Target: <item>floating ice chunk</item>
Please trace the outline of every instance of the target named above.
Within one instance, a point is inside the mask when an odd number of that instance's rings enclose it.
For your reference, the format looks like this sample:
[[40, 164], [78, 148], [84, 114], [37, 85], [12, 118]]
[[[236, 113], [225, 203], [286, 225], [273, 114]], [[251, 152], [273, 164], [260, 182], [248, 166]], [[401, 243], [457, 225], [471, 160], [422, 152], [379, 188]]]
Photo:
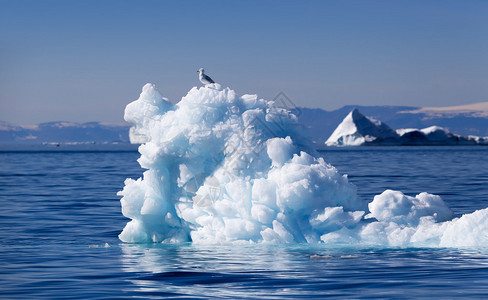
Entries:
[[488, 209], [483, 209], [449, 221], [438, 222], [432, 217], [421, 217], [418, 225], [404, 225], [393, 222], [375, 222], [368, 224], [360, 229], [358, 243], [388, 246], [417, 247], [488, 247]]
[[371, 212], [371, 216], [380, 221], [369, 223], [360, 229], [358, 242], [365, 244], [370, 244], [390, 246], [421, 247], [488, 247], [488, 209], [479, 210], [469, 214], [465, 214], [461, 218], [451, 219], [453, 214], [439, 196], [423, 193], [413, 197], [406, 196], [397, 191], [388, 190], [380, 195], [376, 196], [373, 202], [369, 204]]
[[102, 244], [104, 245], [96, 245], [98, 244], [94, 245], [90, 245], [87, 247], [92, 248], [110, 248], [110, 245], [107, 243]]

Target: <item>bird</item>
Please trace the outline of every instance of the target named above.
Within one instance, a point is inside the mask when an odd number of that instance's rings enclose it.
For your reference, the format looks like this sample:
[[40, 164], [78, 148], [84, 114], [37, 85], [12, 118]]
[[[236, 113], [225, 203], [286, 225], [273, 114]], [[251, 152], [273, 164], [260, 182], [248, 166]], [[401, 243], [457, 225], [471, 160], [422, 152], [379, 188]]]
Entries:
[[205, 85], [215, 83], [210, 77], [205, 74], [204, 75], [204, 70], [205, 69], [201, 68], [200, 69], [196, 71], [199, 72], [199, 80]]

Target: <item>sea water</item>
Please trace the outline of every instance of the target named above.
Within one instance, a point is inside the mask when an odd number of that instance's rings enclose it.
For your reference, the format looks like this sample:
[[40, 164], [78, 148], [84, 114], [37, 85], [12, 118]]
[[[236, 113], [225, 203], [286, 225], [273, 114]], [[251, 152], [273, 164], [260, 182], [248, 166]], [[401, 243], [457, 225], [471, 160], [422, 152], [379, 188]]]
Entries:
[[[272, 299], [324, 297], [349, 298], [488, 298], [488, 249], [472, 248], [381, 248], [354, 246], [344, 248], [313, 244], [200, 246], [189, 244], [123, 244], [117, 237], [128, 221], [121, 215], [120, 198], [115, 194], [122, 189], [125, 178], [139, 178], [143, 171], [136, 161], [139, 156], [138, 152], [0, 152], [0, 299], [42, 299], [199, 298], [268, 298]], [[387, 189], [401, 190], [408, 195], [415, 195], [424, 191], [441, 196], [457, 217], [488, 206], [488, 147], [361, 147], [357, 148], [331, 148], [321, 153], [325, 160], [338, 168], [339, 172], [348, 174], [350, 181], [357, 186], [359, 197], [366, 201]]]

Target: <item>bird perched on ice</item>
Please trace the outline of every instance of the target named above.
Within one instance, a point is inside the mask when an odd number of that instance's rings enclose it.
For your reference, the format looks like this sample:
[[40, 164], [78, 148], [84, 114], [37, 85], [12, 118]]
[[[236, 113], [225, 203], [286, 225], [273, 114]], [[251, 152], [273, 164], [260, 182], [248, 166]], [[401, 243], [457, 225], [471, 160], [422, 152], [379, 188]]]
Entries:
[[204, 75], [204, 70], [205, 69], [201, 68], [200, 69], [196, 71], [199, 72], [199, 80], [205, 85], [215, 83], [210, 77], [205, 74]]

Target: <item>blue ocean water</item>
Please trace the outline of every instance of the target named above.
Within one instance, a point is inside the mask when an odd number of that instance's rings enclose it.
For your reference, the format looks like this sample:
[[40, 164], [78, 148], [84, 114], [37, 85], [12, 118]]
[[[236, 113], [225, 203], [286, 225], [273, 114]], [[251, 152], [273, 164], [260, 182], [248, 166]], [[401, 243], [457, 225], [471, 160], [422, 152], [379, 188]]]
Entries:
[[[176, 298], [264, 298], [268, 299], [329, 297], [342, 298], [488, 298], [488, 249], [370, 248], [333, 248], [320, 245], [300, 245], [198, 246], [190, 244], [176, 245], [133, 245], [121, 243], [117, 237], [127, 221], [121, 214], [119, 198], [115, 193], [122, 189], [125, 178], [139, 178], [143, 172], [136, 161], [139, 156], [138, 152], [2, 152], [0, 158], [0, 299], [105, 299], [138, 298], [149, 299]], [[357, 185], [360, 197], [367, 200], [389, 188], [413, 195], [424, 191], [442, 196], [457, 216], [488, 206], [488, 147], [360, 147], [327, 150], [321, 153], [327, 161], [349, 176], [350, 180]]]

